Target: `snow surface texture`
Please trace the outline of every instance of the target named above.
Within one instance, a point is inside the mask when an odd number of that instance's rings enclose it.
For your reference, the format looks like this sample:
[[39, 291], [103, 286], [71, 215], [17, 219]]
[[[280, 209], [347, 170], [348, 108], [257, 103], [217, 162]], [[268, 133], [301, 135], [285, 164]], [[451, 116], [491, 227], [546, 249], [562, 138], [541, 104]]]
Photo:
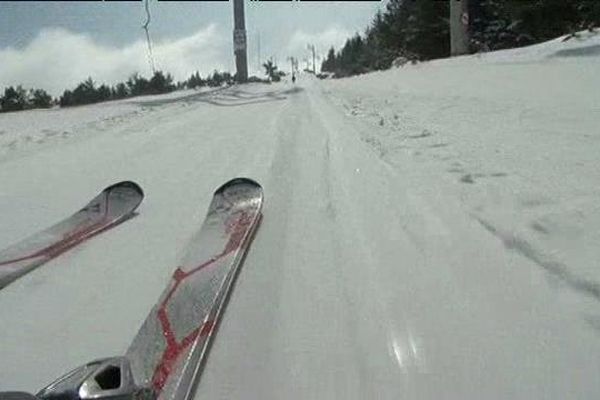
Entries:
[[91, 359], [123, 353], [166, 284], [188, 240], [200, 224], [215, 188], [233, 176], [246, 176], [261, 182], [265, 191], [264, 218], [237, 281], [199, 384], [196, 399], [442, 399], [590, 399], [600, 394], [600, 272], [598, 243], [600, 239], [600, 119], [599, 36], [563, 42], [559, 40], [530, 48], [439, 61], [337, 81], [317, 81], [302, 75], [297, 85], [248, 85], [207, 93], [190, 92], [69, 109], [0, 114], [0, 221], [0, 249], [74, 212], [106, 185], [128, 178], [141, 184], [147, 195], [136, 218], [62, 255], [0, 291], [0, 390], [36, 390], [68, 370]]

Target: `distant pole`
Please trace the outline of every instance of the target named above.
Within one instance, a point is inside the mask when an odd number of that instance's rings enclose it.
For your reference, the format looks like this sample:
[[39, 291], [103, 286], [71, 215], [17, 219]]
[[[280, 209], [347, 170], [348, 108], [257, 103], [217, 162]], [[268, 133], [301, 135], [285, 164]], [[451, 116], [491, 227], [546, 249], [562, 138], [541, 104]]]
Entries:
[[233, 0], [234, 6], [234, 51], [236, 63], [237, 78], [238, 82], [246, 82], [248, 78], [247, 53], [244, 8], [244, 0]]
[[262, 67], [261, 54], [261, 48], [260, 35], [260, 31], [258, 31], [258, 41], [257, 39], [258, 45], [257, 43], [258, 49], [258, 70], [260, 71]]
[[293, 75], [296, 71], [297, 73], [297, 60], [293, 57], [288, 57], [289, 62], [290, 60], [291, 66], [291, 72]]
[[457, 56], [467, 54], [469, 53], [469, 45], [470, 41], [469, 32], [470, 17], [469, 12], [469, 0], [450, 0], [450, 31], [451, 53], [452, 56]]
[[313, 68], [313, 73], [317, 74], [316, 73], [316, 53], [315, 55], [316, 50], [314, 45], [312, 44], [310, 44], [306, 47], [312, 52]]

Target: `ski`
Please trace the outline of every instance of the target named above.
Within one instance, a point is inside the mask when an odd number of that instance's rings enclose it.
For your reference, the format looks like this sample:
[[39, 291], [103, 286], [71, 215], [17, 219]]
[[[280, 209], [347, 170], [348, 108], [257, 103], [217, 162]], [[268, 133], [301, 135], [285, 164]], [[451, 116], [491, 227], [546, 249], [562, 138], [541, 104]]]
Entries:
[[238, 270], [260, 221], [263, 196], [262, 187], [257, 183], [247, 178], [236, 178], [226, 183], [215, 191], [203, 224], [191, 240], [183, 258], [174, 271], [169, 283], [145, 320], [124, 356], [95, 360], [68, 373], [33, 396], [22, 392], [10, 392], [0, 393], [0, 400], [107, 400], [111, 399], [128, 400], [192, 400], [207, 354], [209, 345], [229, 295]]
[[107, 187], [84, 207], [74, 214], [60, 222], [5, 249], [0, 252], [0, 289], [39, 266], [95, 235], [117, 225], [133, 216], [136, 209], [144, 198], [143, 190], [135, 183], [130, 181], [124, 181]]
[[260, 219], [263, 195], [261, 186], [255, 182], [244, 178], [237, 178], [226, 183], [215, 192], [203, 225], [188, 245], [187, 253], [173, 273], [171, 281], [150, 313], [126, 353], [126, 358], [130, 361], [134, 381], [144, 387], [150, 387], [159, 400], [188, 400], [192, 398], [195, 382], [206, 354], [208, 344], [236, 274], [254, 231]]

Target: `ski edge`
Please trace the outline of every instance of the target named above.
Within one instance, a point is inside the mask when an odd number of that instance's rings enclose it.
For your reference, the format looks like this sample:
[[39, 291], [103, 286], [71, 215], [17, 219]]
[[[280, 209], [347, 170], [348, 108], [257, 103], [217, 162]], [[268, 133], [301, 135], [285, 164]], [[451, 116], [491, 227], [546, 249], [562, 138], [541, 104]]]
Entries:
[[[208, 357], [218, 331], [222, 322], [223, 316], [231, 298], [238, 276], [247, 256], [250, 246], [254, 239], [263, 218], [262, 211], [262, 201], [261, 201], [256, 218], [241, 247], [240, 252], [236, 257], [236, 265], [228, 274], [225, 279], [221, 288], [222, 294], [216, 302], [215, 310], [207, 315], [207, 320], [214, 320], [214, 325], [207, 335], [206, 339], [198, 350], [198, 343], [194, 344], [191, 354], [199, 351], [199, 360], [192, 372], [190, 382], [183, 396], [174, 396], [173, 400], [193, 400], [200, 382], [202, 374], [208, 360]], [[190, 358], [195, 358], [191, 355]], [[256, 182], [252, 181], [259, 186]]]

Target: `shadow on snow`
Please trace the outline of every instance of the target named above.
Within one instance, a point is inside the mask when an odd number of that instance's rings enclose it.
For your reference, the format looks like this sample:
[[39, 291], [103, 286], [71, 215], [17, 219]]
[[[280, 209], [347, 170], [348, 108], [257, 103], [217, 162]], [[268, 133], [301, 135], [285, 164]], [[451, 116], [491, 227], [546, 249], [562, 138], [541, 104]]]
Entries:
[[230, 107], [286, 100], [289, 95], [293, 95], [301, 92], [305, 90], [299, 87], [295, 87], [283, 90], [273, 90], [256, 93], [244, 90], [242, 86], [229, 86], [214, 90], [190, 94], [183, 97], [159, 99], [150, 101], [136, 102], [142, 106], [149, 106], [151, 107], [183, 102], [188, 103], [203, 102], [217, 106]]

